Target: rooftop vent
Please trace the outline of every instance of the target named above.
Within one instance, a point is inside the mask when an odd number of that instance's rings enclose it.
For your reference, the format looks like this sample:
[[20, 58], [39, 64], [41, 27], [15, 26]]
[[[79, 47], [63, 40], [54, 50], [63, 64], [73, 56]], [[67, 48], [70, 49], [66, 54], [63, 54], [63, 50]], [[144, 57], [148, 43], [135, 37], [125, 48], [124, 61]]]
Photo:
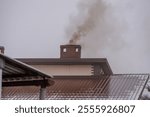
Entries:
[[0, 53], [3, 53], [4, 55], [4, 50], [5, 50], [3, 46], [0, 46]]
[[60, 58], [81, 58], [81, 46], [79, 45], [61, 45], [60, 48]]

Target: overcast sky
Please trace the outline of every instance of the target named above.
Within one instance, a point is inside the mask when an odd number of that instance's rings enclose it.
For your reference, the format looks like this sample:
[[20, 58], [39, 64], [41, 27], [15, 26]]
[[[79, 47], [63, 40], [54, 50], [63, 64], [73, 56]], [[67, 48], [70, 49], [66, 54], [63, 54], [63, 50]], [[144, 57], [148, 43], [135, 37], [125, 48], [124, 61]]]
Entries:
[[65, 28], [68, 24], [69, 18], [72, 13], [76, 12], [76, 5], [78, 0], [0, 0], [0, 45], [1, 45], [5, 46], [6, 50], [6, 54], [13, 57], [58, 57], [59, 55], [59, 51], [58, 49], [60, 44], [64, 43], [64, 39], [65, 37], [64, 32]]
[[[0, 46], [5, 46], [5, 51], [6, 55], [19, 58], [20, 57], [27, 58], [31, 57], [33, 58], [37, 57], [44, 58], [59, 57], [59, 45], [68, 43], [68, 40], [66, 36], [66, 28], [71, 24], [70, 18], [76, 15], [79, 11], [78, 6], [79, 2], [84, 0], [0, 0]], [[96, 49], [102, 51], [97, 51], [96, 57], [107, 57], [114, 71], [118, 73], [130, 72], [139, 73], [139, 72], [146, 73], [150, 73], [150, 57], [149, 53], [150, 47], [149, 48], [150, 36], [150, 16], [149, 12], [150, 0], [107, 0], [106, 2], [110, 3], [110, 15], [115, 15], [116, 20], [109, 18], [108, 19], [110, 26], [116, 25], [117, 27], [112, 28], [114, 31], [113, 36], [117, 38], [120, 37], [120, 41], [111, 40], [110, 46], [106, 43], [101, 42], [101, 40], [98, 40], [99, 43], [103, 43], [103, 48], [99, 48], [98, 43], [93, 46], [93, 48], [86, 43], [84, 45], [91, 49], [88, 52], [94, 53]], [[117, 32], [119, 34], [114, 36]], [[92, 57], [91, 53], [90, 57]]]

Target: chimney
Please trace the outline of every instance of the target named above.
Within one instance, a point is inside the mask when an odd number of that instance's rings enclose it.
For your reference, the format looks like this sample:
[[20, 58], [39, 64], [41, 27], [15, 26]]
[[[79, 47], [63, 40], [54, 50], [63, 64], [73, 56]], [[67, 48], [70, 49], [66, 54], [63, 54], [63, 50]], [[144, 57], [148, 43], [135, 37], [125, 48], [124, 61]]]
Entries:
[[4, 53], [5, 48], [2, 46], [0, 46], [0, 53], [1, 53], [5, 54]]
[[60, 48], [60, 58], [81, 58], [81, 46], [79, 45], [61, 45]]

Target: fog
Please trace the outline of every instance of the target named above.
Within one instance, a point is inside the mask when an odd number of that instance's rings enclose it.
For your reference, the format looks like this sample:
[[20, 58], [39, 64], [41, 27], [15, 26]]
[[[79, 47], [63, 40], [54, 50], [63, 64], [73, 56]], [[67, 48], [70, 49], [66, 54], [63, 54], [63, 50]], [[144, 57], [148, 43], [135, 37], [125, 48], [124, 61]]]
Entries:
[[114, 73], [150, 73], [150, 56], [149, 51], [150, 49], [149, 44], [150, 40], [149, 39], [150, 35], [149, 31], [150, 27], [150, 16], [149, 12], [150, 0], [123, 0], [125, 1], [117, 0], [60, 0], [0, 0], [0, 45], [5, 46], [5, 54], [14, 57], [26, 57], [24, 58], [35, 57], [46, 58], [59, 57], [59, 44], [68, 44], [70, 39], [72, 39], [72, 35], [76, 32], [78, 27], [82, 27], [83, 30], [86, 23], [88, 24], [88, 28], [84, 28], [87, 30], [81, 33], [81, 37], [74, 43], [81, 44], [82, 48], [82, 57], [89, 57], [93, 58], [98, 57], [107, 58], [111, 66]]

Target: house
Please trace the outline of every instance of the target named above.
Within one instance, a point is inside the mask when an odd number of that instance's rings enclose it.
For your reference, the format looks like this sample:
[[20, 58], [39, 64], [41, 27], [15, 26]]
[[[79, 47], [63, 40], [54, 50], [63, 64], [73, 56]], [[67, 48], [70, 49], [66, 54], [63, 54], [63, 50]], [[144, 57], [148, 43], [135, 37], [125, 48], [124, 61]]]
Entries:
[[[55, 83], [47, 88], [47, 92], [45, 98], [46, 99], [90, 99], [99, 100], [103, 99], [106, 100], [115, 99], [133, 100], [142, 99], [142, 95], [147, 85], [149, 78], [149, 74], [113, 74], [112, 70], [106, 58], [81, 58], [81, 50], [82, 50], [80, 45], [61, 45], [60, 48], [60, 58], [24, 58], [16, 59], [31, 66], [49, 75], [53, 75], [52, 79]], [[38, 99], [38, 93], [39, 87], [33, 86], [24, 87], [20, 86], [16, 86], [14, 87], [3, 87], [3, 91], [2, 96], [3, 99]]]

